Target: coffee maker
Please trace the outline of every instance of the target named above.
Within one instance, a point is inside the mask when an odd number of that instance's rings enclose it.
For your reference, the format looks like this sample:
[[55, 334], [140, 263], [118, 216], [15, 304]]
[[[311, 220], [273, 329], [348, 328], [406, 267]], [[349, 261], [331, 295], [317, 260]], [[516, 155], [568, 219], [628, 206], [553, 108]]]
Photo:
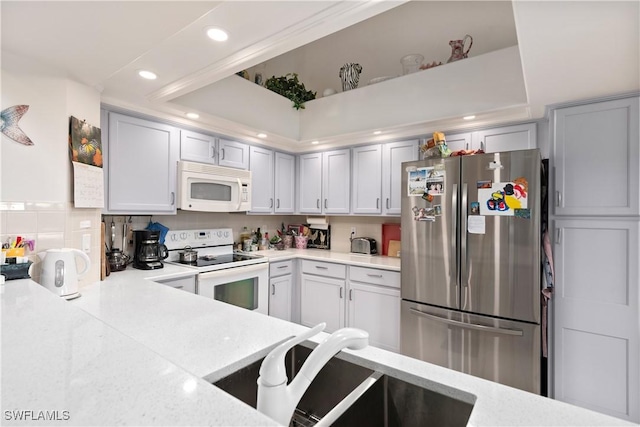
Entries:
[[162, 260], [167, 258], [168, 254], [167, 247], [159, 242], [160, 231], [144, 230], [134, 230], [134, 256], [133, 267], [139, 269], [147, 270], [163, 268]]

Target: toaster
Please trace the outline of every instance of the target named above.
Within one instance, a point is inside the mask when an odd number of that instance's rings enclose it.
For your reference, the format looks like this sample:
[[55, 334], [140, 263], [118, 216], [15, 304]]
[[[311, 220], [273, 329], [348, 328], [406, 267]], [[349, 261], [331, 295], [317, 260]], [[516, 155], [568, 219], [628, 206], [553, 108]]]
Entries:
[[377, 244], [375, 239], [367, 237], [356, 237], [351, 240], [351, 253], [355, 253], [368, 254], [372, 255], [377, 254]]

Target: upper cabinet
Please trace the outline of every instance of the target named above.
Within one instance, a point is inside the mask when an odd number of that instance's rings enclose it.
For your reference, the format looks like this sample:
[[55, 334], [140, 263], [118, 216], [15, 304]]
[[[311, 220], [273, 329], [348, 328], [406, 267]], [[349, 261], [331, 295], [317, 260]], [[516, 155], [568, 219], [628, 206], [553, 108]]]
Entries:
[[176, 213], [176, 174], [180, 145], [180, 134], [178, 129], [172, 126], [110, 112], [108, 116], [107, 179], [107, 201], [105, 211], [109, 213], [132, 213], [136, 214], [159, 213]]
[[555, 215], [577, 215], [596, 216], [639, 215], [640, 181], [639, 165], [640, 161], [639, 110], [639, 97], [628, 98], [557, 109], [553, 113], [553, 142], [555, 186]]
[[295, 157], [288, 154], [274, 152], [264, 148], [251, 146], [250, 151], [250, 169], [252, 173], [252, 213], [294, 213], [295, 163]]
[[304, 154], [300, 156], [299, 189], [299, 213], [349, 214], [350, 210], [350, 150], [345, 149], [319, 153]]
[[382, 184], [382, 149], [380, 144], [358, 147], [352, 150], [353, 161], [352, 166], [352, 206], [354, 214], [375, 214], [381, 212]]
[[181, 130], [180, 135], [180, 159], [190, 161], [212, 164], [216, 164], [216, 138], [212, 136], [185, 130]]
[[223, 139], [218, 139], [218, 165], [247, 170], [249, 167], [249, 145], [235, 141]]
[[269, 213], [273, 212], [274, 202], [273, 192], [274, 184], [274, 176], [273, 151], [259, 147], [252, 147], [250, 149], [250, 168], [252, 176], [251, 212], [258, 213]]
[[401, 181], [403, 172], [402, 167], [403, 162], [418, 160], [419, 156], [419, 140], [409, 140], [384, 144], [382, 144], [382, 213], [389, 215], [400, 215], [400, 210], [402, 194]]
[[529, 149], [537, 147], [537, 130], [536, 123], [527, 123], [527, 124], [507, 126], [463, 133], [445, 134], [448, 148], [453, 151], [464, 150], [482, 150], [488, 153]]
[[418, 140], [411, 140], [391, 143], [371, 145], [353, 148], [352, 153], [353, 158], [352, 165], [352, 214], [375, 214], [400, 215], [402, 163], [418, 159]]

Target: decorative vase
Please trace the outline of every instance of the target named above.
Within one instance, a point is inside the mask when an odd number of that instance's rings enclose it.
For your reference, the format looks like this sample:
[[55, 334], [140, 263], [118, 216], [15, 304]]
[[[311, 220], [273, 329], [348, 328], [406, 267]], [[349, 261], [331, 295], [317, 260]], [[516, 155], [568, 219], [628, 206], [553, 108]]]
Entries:
[[424, 59], [424, 56], [420, 54], [410, 54], [401, 58], [400, 63], [401, 61], [403, 71], [403, 75], [405, 75], [416, 72], [420, 69]]
[[283, 237], [284, 247], [285, 249], [289, 249], [292, 248], [293, 244], [293, 236], [291, 235], [286, 235]]
[[[467, 58], [468, 54], [473, 42], [473, 38], [469, 35], [467, 35], [461, 40], [452, 40], [448, 43], [452, 49], [451, 55], [447, 62], [448, 63]], [[468, 38], [470, 41], [468, 48], [464, 52], [464, 46]]]
[[360, 74], [362, 71], [362, 66], [357, 63], [347, 63], [342, 66], [339, 73], [339, 77], [341, 78], [343, 91], [345, 91], [357, 88], [358, 86]]
[[306, 249], [307, 247], [308, 237], [306, 236], [295, 236], [295, 241], [296, 249]]

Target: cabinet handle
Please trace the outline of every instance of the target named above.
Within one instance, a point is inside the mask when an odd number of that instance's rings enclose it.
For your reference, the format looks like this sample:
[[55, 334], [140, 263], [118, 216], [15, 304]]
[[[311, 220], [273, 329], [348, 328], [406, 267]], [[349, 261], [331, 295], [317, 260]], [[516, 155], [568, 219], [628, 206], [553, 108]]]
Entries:
[[327, 200], [329, 199], [325, 199], [324, 202], [324, 208], [327, 209]]
[[562, 238], [561, 228], [556, 228], [556, 244], [561, 244], [561, 236]]
[[326, 270], [328, 269], [328, 267], [322, 266], [317, 266], [316, 264], [315, 268], [317, 269], [321, 269]]
[[276, 268], [281, 269], [289, 267], [286, 265], [282, 265], [284, 266], [279, 266]]
[[320, 209], [320, 199], [317, 199], [317, 208]]
[[175, 192], [171, 192], [171, 205], [174, 205], [175, 203]]
[[342, 299], [343, 297], [343, 289], [344, 288], [340, 287], [339, 292], [339, 298]]
[[224, 160], [225, 155], [225, 151], [224, 148], [221, 148], [220, 150], [221, 156], [220, 160]]
[[562, 203], [562, 195], [561, 191], [556, 191], [556, 207], [561, 207]]
[[280, 202], [279, 198], [277, 199], [276, 200], [276, 208], [280, 208]]
[[377, 198], [376, 201], [376, 209], [379, 209], [380, 205], [379, 207], [380, 198]]
[[353, 300], [352, 295], [352, 291], [354, 290], [350, 289], [349, 292], [349, 300], [351, 301]]
[[384, 276], [381, 274], [367, 274], [367, 276], [372, 277], [378, 278], [382, 278]]
[[211, 158], [215, 158], [215, 149], [213, 145], [211, 146], [210, 147], [210, 156]]
[[483, 150], [486, 154], [486, 149], [485, 145], [486, 145], [484, 140], [482, 140], [480, 144], [481, 146], [482, 152]]
[[390, 203], [390, 199], [388, 197], [386, 200], [386, 208], [388, 209], [390, 208], [389, 203]]
[[270, 208], [273, 208], [273, 198], [270, 198]]
[[272, 295], [275, 295], [275, 286], [274, 284], [270, 285], [272, 286]]

